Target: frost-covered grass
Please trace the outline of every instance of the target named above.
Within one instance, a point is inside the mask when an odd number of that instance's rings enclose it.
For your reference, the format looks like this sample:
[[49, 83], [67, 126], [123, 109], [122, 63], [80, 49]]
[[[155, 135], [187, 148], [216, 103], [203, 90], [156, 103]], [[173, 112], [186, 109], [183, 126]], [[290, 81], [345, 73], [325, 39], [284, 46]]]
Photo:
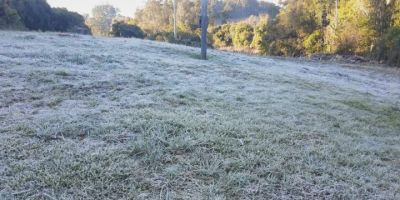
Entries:
[[55, 33], [0, 32], [0, 199], [386, 199], [400, 199], [400, 74], [392, 69], [325, 64], [256, 57], [215, 51], [210, 51], [210, 61], [197, 60], [198, 49], [175, 45], [130, 39], [98, 38], [87, 36], [60, 36]]

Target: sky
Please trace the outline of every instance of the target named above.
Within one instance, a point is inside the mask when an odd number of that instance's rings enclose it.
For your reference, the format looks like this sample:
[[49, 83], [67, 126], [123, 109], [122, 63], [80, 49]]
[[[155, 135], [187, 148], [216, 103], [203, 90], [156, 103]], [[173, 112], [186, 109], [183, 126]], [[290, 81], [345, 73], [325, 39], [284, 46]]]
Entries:
[[116, 7], [120, 10], [120, 14], [124, 15], [125, 16], [133, 16], [134, 13], [136, 9], [144, 4], [145, 0], [47, 0], [48, 3], [53, 7], [64, 7], [71, 11], [73, 11], [77, 12], [81, 14], [90, 14], [92, 9], [95, 5], [108, 4], [110, 4]]
[[[120, 14], [126, 16], [133, 16], [136, 9], [140, 7], [144, 4], [145, 0], [47, 0], [48, 3], [53, 7], [64, 7], [71, 11], [73, 11], [77, 12], [81, 14], [90, 14], [92, 9], [95, 5], [107, 4], [111, 4], [112, 5], [120, 10]], [[268, 1], [272, 1], [273, 2], [278, 0], [266, 0]]]

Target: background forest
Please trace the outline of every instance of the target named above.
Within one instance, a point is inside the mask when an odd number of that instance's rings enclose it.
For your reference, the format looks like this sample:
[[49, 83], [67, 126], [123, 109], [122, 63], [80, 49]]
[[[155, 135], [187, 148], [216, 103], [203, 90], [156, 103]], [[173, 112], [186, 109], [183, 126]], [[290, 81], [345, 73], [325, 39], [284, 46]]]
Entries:
[[[336, 55], [356, 55], [380, 61], [384, 61], [392, 65], [400, 66], [400, 0], [282, 0], [279, 5], [262, 1], [252, 0], [209, 0], [209, 45], [215, 48], [252, 53], [263, 55], [292, 56]], [[145, 38], [154, 40], [178, 43], [194, 46], [198, 46], [200, 39], [199, 20], [200, 0], [176, 0], [176, 17], [178, 33], [176, 39], [173, 34], [174, 14], [173, 0], [148, 0], [143, 8], [136, 10], [134, 18], [120, 16], [117, 9], [110, 5], [101, 5], [94, 7], [91, 16], [82, 16], [76, 13], [60, 8], [51, 8], [45, 0], [0, 0], [0, 29], [13, 29], [89, 33], [102, 36], [129, 37]]]

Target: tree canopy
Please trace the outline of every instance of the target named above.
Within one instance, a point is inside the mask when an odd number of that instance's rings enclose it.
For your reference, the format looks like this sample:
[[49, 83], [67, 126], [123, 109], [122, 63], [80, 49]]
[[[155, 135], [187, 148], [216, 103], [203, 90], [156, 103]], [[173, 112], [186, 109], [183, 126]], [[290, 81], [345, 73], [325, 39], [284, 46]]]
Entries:
[[[218, 48], [232, 49], [236, 51], [254, 52], [265, 55], [296, 56], [310, 56], [316, 54], [331, 54], [356, 55], [400, 65], [400, 0], [280, 0], [280, 6], [263, 1], [253, 0], [209, 0], [209, 45]], [[0, 0], [0, 28], [13, 29], [23, 29], [49, 31], [62, 31], [81, 32], [89, 26], [93, 34], [102, 36], [133, 37], [152, 39], [162, 41], [173, 42], [197, 46], [200, 40], [199, 18], [200, 8], [200, 0], [176, 0], [177, 6], [176, 16], [178, 32], [177, 39], [173, 34], [173, 0], [147, 0], [143, 7], [136, 11], [134, 18], [120, 17], [117, 9], [109, 4], [94, 6], [91, 17], [85, 19], [80, 15], [62, 8], [51, 8], [45, 0]]]
[[62, 8], [51, 8], [46, 0], [0, 0], [0, 28], [13, 29], [22, 29], [48, 31], [76, 32], [85, 33], [90, 33], [86, 25], [85, 25], [83, 16], [79, 15], [78, 13], [72, 12]]
[[105, 36], [109, 35], [113, 20], [117, 15], [118, 14], [118, 10], [114, 7], [112, 5], [106, 4], [105, 5], [101, 5], [95, 6], [92, 10], [92, 17], [87, 20], [87, 24], [90, 26], [92, 33], [96, 35]]

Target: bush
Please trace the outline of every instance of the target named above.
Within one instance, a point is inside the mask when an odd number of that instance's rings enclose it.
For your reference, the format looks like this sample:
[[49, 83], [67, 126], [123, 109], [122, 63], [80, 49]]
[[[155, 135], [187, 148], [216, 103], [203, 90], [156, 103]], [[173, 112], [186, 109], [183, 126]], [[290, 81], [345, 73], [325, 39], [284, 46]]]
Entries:
[[148, 33], [147, 35], [147, 39], [152, 40], [161, 41], [159, 42], [164, 42], [175, 43], [176, 41], [174, 37], [174, 36], [173, 32], [156, 32], [158, 33], [150, 34]]
[[261, 21], [256, 27], [254, 30], [254, 35], [253, 40], [251, 46], [251, 48], [256, 50], [259, 53], [265, 54], [267, 51], [266, 45], [266, 41], [268, 29], [268, 23], [266, 19], [265, 21]]
[[43, 31], [52, 30], [51, 24], [53, 23], [52, 20], [52, 10], [48, 3], [44, 0], [14, 0], [16, 1], [11, 1], [11, 6], [17, 11], [21, 18], [21, 20], [26, 27], [31, 30], [41, 30]]
[[240, 24], [232, 25], [232, 26], [230, 30], [232, 36], [233, 46], [236, 48], [250, 48], [251, 44], [253, 40], [254, 33], [254, 29], [250, 25], [243, 23], [238, 23]]
[[74, 32], [84, 34], [90, 34], [90, 32], [89, 28], [85, 25], [84, 20], [85, 22], [84, 17], [79, 14], [75, 12], [71, 12], [64, 8], [53, 8], [52, 10], [53, 12], [51, 28], [51, 30], [55, 31], [64, 32]]
[[145, 36], [144, 32], [141, 29], [141, 28], [135, 25], [127, 24], [123, 22], [117, 22], [113, 24], [112, 25], [112, 26], [110, 34], [115, 37], [125, 37], [129, 38], [133, 37], [135, 38], [139, 38], [143, 39]]
[[189, 46], [200, 46], [201, 40], [200, 36], [198, 34], [190, 32], [178, 32], [178, 41], [177, 39], [176, 43], [183, 44]]
[[324, 51], [324, 48], [323, 35], [321, 31], [322, 30], [317, 30], [315, 31], [304, 39], [303, 43], [304, 49], [306, 54], [309, 55], [317, 53], [320, 53]]
[[400, 67], [400, 27], [394, 27], [393, 29], [392, 27], [384, 37], [385, 50], [387, 51], [382, 54], [386, 55], [385, 60], [390, 64], [395, 65]]
[[220, 26], [215, 29], [213, 34], [213, 38], [214, 46], [217, 47], [225, 47], [232, 46], [232, 36], [230, 31], [231, 27], [231, 25], [230, 24], [227, 24]]
[[378, 39], [375, 43], [373, 47], [372, 56], [375, 59], [380, 61], [384, 61], [391, 65], [400, 66], [400, 27], [391, 27], [383, 37]]
[[63, 8], [51, 8], [46, 0], [0, 0], [0, 29], [23, 29], [47, 31], [75, 32], [86, 34], [91, 34], [84, 22], [84, 17], [75, 12], [71, 12]]
[[201, 40], [200, 36], [200, 32], [191, 32], [179, 31], [177, 34], [177, 39], [175, 39], [174, 34], [173, 32], [169, 31], [164, 31], [166, 32], [148, 33], [146, 39], [159, 41], [162, 42], [181, 44], [189, 46], [200, 46]]
[[21, 19], [18, 13], [15, 9], [11, 8], [4, 0], [0, 0], [0, 29], [23, 29], [24, 26], [23, 25], [20, 20]]
[[298, 56], [302, 55], [301, 50], [301, 49], [298, 44], [299, 42], [297, 38], [290, 38], [286, 39], [277, 39], [272, 41], [268, 46], [268, 53], [269, 55], [284, 56]]
[[356, 51], [358, 45], [357, 44], [357, 40], [355, 30], [351, 31], [350, 30], [348, 31], [344, 31], [340, 33], [336, 33], [336, 39], [335, 39], [333, 44], [332, 44], [334, 51], [334, 53], [339, 54], [354, 54]]
[[395, 3], [394, 8], [395, 12], [394, 10], [393, 21], [393, 26], [396, 27], [400, 27], [400, 1], [398, 0]]

